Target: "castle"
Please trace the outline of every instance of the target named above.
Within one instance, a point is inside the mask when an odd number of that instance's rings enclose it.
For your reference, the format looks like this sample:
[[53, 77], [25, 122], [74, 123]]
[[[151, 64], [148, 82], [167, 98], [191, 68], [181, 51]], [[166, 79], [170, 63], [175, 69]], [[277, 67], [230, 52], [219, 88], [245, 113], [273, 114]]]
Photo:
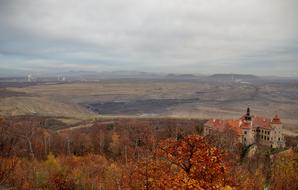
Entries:
[[247, 146], [255, 143], [264, 145], [269, 146], [273, 148], [285, 148], [285, 143], [283, 135], [283, 125], [280, 119], [276, 114], [272, 119], [264, 118], [266, 117], [252, 116], [250, 113], [250, 109], [248, 106], [246, 114], [238, 119], [234, 120], [224, 120], [216, 119], [208, 120], [204, 125], [203, 135], [211, 134], [213, 130], [222, 131], [228, 128], [233, 130], [238, 136], [241, 143]]

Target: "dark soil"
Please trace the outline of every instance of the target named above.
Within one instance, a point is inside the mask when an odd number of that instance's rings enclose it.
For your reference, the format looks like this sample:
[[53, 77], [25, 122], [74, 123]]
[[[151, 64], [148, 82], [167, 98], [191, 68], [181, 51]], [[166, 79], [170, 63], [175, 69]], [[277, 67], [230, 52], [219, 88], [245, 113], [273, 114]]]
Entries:
[[123, 102], [100, 102], [89, 104], [86, 106], [91, 110], [100, 114], [123, 114], [127, 115], [142, 114], [152, 114], [161, 113], [165, 111], [169, 108], [181, 104], [191, 103], [199, 101], [199, 99], [147, 99], [145, 100], [139, 100]]

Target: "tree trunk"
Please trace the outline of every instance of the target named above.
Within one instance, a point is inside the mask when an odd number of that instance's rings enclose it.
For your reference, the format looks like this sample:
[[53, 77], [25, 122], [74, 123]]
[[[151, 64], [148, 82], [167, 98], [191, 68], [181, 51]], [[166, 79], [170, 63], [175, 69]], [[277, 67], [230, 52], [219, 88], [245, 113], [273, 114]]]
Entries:
[[30, 153], [30, 156], [33, 160], [35, 158], [32, 146], [31, 140], [27, 137], [26, 139], [28, 144]]

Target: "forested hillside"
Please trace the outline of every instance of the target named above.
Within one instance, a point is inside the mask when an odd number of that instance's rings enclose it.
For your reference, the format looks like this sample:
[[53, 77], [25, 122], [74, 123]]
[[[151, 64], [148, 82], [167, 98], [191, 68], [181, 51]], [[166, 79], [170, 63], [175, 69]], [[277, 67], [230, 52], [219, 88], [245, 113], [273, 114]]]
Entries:
[[270, 189], [297, 189], [298, 173], [297, 166], [298, 154], [294, 147], [287, 150], [271, 150], [265, 147], [244, 148], [238, 143], [236, 135], [231, 131], [211, 135], [203, 138], [200, 134], [204, 121], [187, 119], [182, 120], [176, 119], [118, 119], [108, 122], [99, 121], [88, 127], [69, 130], [54, 130], [43, 128], [43, 121], [32, 118], [25, 121], [11, 118], [2, 118], [1, 122], [0, 141], [0, 187], [10, 189], [143, 189], [261, 189], [265, 186], [270, 186]]

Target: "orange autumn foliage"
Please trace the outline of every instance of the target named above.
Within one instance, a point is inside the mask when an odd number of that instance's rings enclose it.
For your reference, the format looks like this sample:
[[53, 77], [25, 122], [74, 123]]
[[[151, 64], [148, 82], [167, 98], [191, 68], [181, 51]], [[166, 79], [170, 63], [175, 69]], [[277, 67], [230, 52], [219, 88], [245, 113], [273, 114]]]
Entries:
[[258, 147], [257, 151], [254, 156], [249, 158], [242, 155], [243, 148], [234, 142], [235, 138], [227, 131], [206, 138], [196, 135], [187, 135], [196, 133], [195, 121], [165, 119], [143, 120], [118, 120], [112, 124], [102, 125], [100, 123], [89, 128], [76, 129], [57, 132], [40, 127], [40, 123], [33, 118], [29, 121], [18, 120], [15, 123], [13, 118], [5, 118], [0, 125], [0, 189], [25, 189], [97, 189], [101, 190], [136, 189], [215, 189], [238, 190], [263, 189], [266, 184], [272, 189], [295, 189], [297, 185], [297, 149], [279, 150], [272, 150], [268, 147]]
[[211, 189], [220, 189], [225, 187], [225, 173], [226, 169], [224, 165], [222, 156], [219, 150], [215, 147], [207, 143], [207, 141], [202, 137], [198, 135], [190, 135], [178, 141], [171, 139], [165, 140], [160, 143], [156, 151], [156, 153], [151, 159], [144, 159], [137, 164], [135, 170], [129, 178], [132, 179], [136, 179], [137, 183], [130, 183], [134, 185], [129, 188], [136, 189]]

